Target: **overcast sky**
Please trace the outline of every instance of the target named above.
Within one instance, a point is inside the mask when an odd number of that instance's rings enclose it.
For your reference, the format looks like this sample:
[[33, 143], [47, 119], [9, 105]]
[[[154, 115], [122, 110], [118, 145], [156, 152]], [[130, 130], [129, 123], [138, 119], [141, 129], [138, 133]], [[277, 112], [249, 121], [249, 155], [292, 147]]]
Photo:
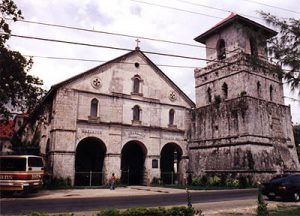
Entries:
[[[229, 15], [231, 11], [242, 15], [262, 24], [266, 25], [256, 12], [262, 10], [281, 17], [287, 18], [291, 17], [300, 19], [300, 7], [299, 0], [187, 0], [61, 0], [15, 0], [16, 5], [22, 10], [25, 20], [55, 24], [108, 32], [180, 42], [194, 44], [195, 46], [186, 46], [141, 39], [139, 45], [142, 51], [149, 51], [205, 58], [205, 53], [203, 48], [196, 46], [202, 44], [196, 43], [193, 39]], [[82, 46], [11, 37], [9, 44], [12, 49], [20, 51], [24, 55], [38, 56], [89, 59], [103, 61], [107, 61], [126, 53], [126, 51], [120, 51], [96, 47]], [[46, 26], [21, 22], [11, 23], [12, 34], [62, 40], [130, 49], [134, 49], [136, 45], [135, 38], [125, 37]], [[45, 89], [49, 90], [51, 86], [70, 77], [103, 63], [99, 62], [92, 62], [48, 59], [33, 57], [34, 63], [31, 73], [41, 78], [44, 82]], [[179, 68], [158, 66], [194, 101], [194, 68]], [[156, 65], [173, 65], [193, 67], [205, 67], [205, 61], [174, 58], [146, 54]], [[286, 105], [291, 105], [293, 123], [300, 123], [300, 104], [298, 95], [290, 93], [286, 88], [285, 95], [299, 100], [285, 99]]]

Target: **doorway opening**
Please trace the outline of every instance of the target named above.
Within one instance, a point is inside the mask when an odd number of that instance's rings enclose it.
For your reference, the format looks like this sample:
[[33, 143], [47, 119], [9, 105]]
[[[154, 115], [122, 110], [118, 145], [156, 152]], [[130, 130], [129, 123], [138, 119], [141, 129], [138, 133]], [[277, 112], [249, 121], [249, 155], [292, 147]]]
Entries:
[[180, 162], [182, 158], [182, 150], [180, 146], [174, 143], [168, 143], [162, 148], [161, 152], [160, 161], [161, 179], [164, 185], [165, 184], [173, 184], [178, 183], [179, 179], [180, 167]]
[[100, 139], [93, 137], [89, 137], [82, 140], [78, 145], [76, 149], [75, 162], [75, 186], [98, 186], [103, 184], [103, 168], [104, 160], [106, 152], [106, 147], [104, 143]]
[[126, 143], [123, 148], [121, 152], [121, 171], [122, 169], [121, 177], [121, 181], [123, 184], [134, 185], [142, 185], [144, 182], [144, 165], [147, 152], [146, 148], [143, 143], [136, 141], [131, 141], [127, 143]]

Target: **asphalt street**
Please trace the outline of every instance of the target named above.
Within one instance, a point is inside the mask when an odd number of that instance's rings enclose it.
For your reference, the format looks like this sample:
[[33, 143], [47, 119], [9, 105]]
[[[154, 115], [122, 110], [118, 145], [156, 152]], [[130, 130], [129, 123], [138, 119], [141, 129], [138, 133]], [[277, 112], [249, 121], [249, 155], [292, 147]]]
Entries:
[[[118, 190], [114, 191], [109, 194], [109, 191], [104, 191], [98, 190], [98, 193], [93, 195], [90, 192], [88, 195], [84, 195], [84, 190], [77, 190], [63, 196], [56, 195], [51, 197], [51, 191], [48, 196], [39, 195], [31, 197], [24, 196], [11, 198], [1, 198], [1, 215], [11, 215], [28, 214], [34, 212], [46, 212], [50, 213], [69, 212], [87, 212], [113, 208], [124, 209], [131, 207], [151, 207], [164, 206], [187, 205], [187, 195], [185, 190], [171, 191], [167, 191], [159, 190], [154, 192], [149, 189], [144, 189], [147, 193], [134, 192], [129, 191], [124, 192], [120, 189], [118, 194]], [[249, 189], [245, 190], [232, 190], [210, 191], [190, 191], [193, 204], [241, 200], [256, 199], [257, 195], [257, 191], [254, 189]]]

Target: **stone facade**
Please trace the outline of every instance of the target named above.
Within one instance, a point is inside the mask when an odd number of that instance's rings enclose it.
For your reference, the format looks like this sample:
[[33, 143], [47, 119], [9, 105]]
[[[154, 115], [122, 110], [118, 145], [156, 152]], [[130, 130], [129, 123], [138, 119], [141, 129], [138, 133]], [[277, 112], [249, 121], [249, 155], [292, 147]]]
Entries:
[[[189, 115], [194, 103], [138, 49], [54, 86], [49, 92], [45, 101], [47, 109], [45, 115], [48, 119], [44, 124], [41, 143], [41, 150], [48, 158], [50, 169], [54, 178], [69, 178], [74, 185], [76, 173], [76, 153], [79, 145], [89, 145], [81, 142], [90, 138], [102, 144], [104, 150], [103, 167], [95, 170], [103, 172], [105, 183], [109, 177], [113, 172], [119, 179], [122, 175], [121, 170], [122, 150], [126, 144], [137, 143], [143, 150], [144, 157], [143, 178], [143, 184], [148, 184], [155, 178], [161, 178], [160, 162], [162, 149], [168, 144], [174, 146], [181, 153], [177, 173], [179, 182], [184, 180], [187, 167], [187, 136], [186, 132], [190, 124]], [[134, 80], [136, 76], [139, 80], [139, 87], [138, 92], [133, 92]], [[139, 106], [139, 119], [133, 119], [134, 106]], [[93, 100], [97, 101], [96, 110], [96, 115], [92, 116], [91, 106]], [[170, 124], [170, 113], [171, 109], [174, 114]], [[154, 159], [159, 165], [151, 167]]]
[[278, 173], [295, 172], [300, 168], [295, 147], [292, 129], [290, 109], [284, 105], [282, 81], [275, 72], [276, 68], [267, 61], [267, 54], [265, 53], [266, 39], [275, 35], [276, 32], [238, 15], [233, 14], [209, 30], [196, 38], [196, 41], [206, 44], [207, 67], [195, 70], [196, 105], [159, 69], [138, 49], [69, 79], [52, 87], [44, 100], [45, 110], [42, 124], [39, 123], [40, 147], [48, 162], [47, 167], [53, 178], [69, 178], [72, 184], [79, 184], [89, 175], [90, 184], [94, 181], [92, 172], [102, 174], [95, 179], [102, 184], [106, 183], [113, 172], [127, 184], [148, 184], [158, 178], [169, 183], [186, 182], [188, 172], [197, 177], [205, 175], [219, 175], [243, 178], [251, 182], [266, 179]]
[[[270, 35], [272, 36], [276, 33], [238, 15], [231, 15], [228, 19], [223, 21], [212, 29], [196, 38], [197, 41], [204, 43], [210, 47], [207, 52], [207, 58], [211, 60], [205, 68], [195, 70], [196, 108], [193, 114], [192, 125], [192, 137], [189, 144], [190, 167], [196, 177], [209, 174], [220, 175], [242, 176], [247, 177], [249, 181], [262, 180], [275, 174], [299, 170], [299, 163], [295, 148], [291, 120], [290, 108], [284, 105], [282, 81], [275, 72], [275, 67], [266, 61], [266, 55], [263, 51], [266, 43], [256, 43], [256, 47], [251, 47], [249, 34], [254, 35], [265, 31], [264, 40]], [[217, 54], [218, 44], [221, 39], [225, 43], [223, 56]], [[214, 51], [210, 48], [217, 47]]]

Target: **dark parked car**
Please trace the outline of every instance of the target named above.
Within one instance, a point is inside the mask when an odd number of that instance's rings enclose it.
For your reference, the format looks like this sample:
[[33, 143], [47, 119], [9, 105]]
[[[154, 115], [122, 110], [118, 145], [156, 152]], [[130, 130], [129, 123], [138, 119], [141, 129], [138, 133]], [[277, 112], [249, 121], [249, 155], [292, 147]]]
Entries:
[[278, 176], [272, 179], [271, 179], [269, 183], [264, 183], [263, 186], [262, 190], [262, 194], [267, 196], [270, 200], [274, 199], [277, 197], [279, 197], [283, 199], [292, 199], [295, 201], [299, 201], [300, 199], [300, 175], [281, 175], [283, 176]]

